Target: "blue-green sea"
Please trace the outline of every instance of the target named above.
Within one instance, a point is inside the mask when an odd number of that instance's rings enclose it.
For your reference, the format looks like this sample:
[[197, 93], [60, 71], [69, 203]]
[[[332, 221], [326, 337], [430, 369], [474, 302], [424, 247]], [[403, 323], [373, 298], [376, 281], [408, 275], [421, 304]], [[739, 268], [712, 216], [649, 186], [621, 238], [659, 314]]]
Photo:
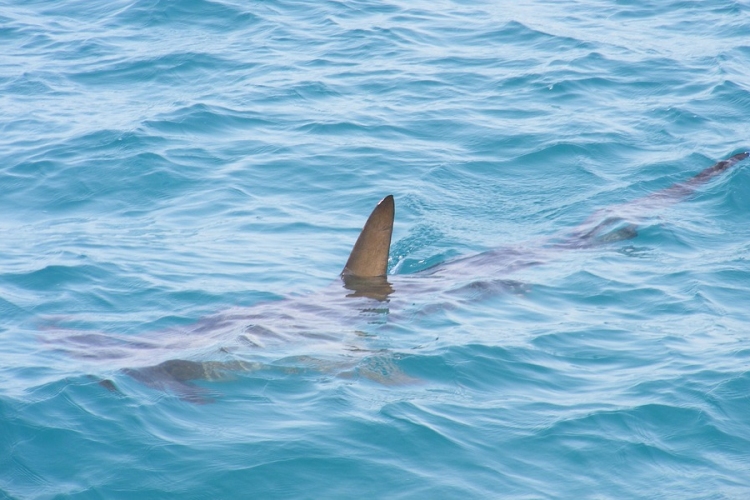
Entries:
[[[637, 203], [750, 147], [750, 3], [743, 1], [552, 0], [494, 1], [256, 0], [0, 0], [0, 498], [17, 499], [274, 499], [635, 498], [750, 499], [750, 159], [740, 163], [675, 202]], [[388, 278], [393, 289], [377, 298], [345, 290], [338, 276], [371, 209], [389, 193], [397, 203]], [[573, 244], [567, 235], [610, 220], [621, 229], [590, 244]]]

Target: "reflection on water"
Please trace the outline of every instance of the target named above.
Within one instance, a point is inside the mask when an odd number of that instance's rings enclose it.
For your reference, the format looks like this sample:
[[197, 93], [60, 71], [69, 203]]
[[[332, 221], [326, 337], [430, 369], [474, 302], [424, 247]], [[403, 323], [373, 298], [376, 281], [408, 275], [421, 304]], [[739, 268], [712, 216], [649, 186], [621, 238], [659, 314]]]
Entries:
[[390, 294], [394, 292], [392, 285], [388, 280], [386, 276], [370, 277], [360, 277], [349, 275], [342, 275], [343, 287], [352, 292], [346, 297], [367, 297], [382, 302], [387, 300]]

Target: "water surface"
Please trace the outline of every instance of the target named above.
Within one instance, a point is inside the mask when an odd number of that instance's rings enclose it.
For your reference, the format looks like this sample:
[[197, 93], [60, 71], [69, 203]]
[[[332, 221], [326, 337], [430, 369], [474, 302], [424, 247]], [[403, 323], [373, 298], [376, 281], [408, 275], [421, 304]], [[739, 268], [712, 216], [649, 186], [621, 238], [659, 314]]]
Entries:
[[[11, 498], [662, 498], [745, 498], [750, 488], [750, 263], [750, 167], [746, 164], [711, 182], [682, 203], [641, 215], [637, 238], [570, 251], [546, 252], [542, 264], [488, 276], [485, 268], [432, 281], [418, 272], [460, 256], [507, 246], [523, 253], [580, 224], [599, 209], [634, 200], [692, 176], [717, 161], [750, 146], [750, 7], [743, 2], [486, 2], [278, 2], [129, 0], [104, 2], [6, 2], [0, 5], [0, 256], [0, 496]], [[385, 194], [394, 194], [398, 210], [389, 269], [397, 289], [387, 303], [346, 297], [336, 281], [366, 215]], [[205, 381], [140, 380], [130, 371], [172, 360], [237, 366]], [[226, 325], [200, 323], [218, 313], [248, 316]]]

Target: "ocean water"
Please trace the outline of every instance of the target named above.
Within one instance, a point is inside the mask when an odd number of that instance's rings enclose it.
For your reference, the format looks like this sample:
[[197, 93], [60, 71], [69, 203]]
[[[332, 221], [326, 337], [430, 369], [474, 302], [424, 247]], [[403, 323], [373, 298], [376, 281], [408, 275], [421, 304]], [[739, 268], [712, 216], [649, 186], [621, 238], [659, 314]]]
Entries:
[[[548, 243], [590, 219], [598, 223], [627, 203], [686, 179], [750, 145], [750, 4], [744, 1], [530, 0], [521, 2], [136, 0], [0, 3], [0, 498], [750, 498], [750, 160], [710, 181], [681, 202], [647, 207], [622, 223], [637, 223], [637, 237], [563, 249]], [[386, 300], [347, 296], [337, 277], [371, 208], [387, 193], [396, 196], [396, 217], [388, 275], [394, 291]], [[498, 248], [489, 265], [468, 260], [459, 273], [430, 274], [430, 267]], [[513, 267], [512, 258], [539, 254], [537, 265]]]

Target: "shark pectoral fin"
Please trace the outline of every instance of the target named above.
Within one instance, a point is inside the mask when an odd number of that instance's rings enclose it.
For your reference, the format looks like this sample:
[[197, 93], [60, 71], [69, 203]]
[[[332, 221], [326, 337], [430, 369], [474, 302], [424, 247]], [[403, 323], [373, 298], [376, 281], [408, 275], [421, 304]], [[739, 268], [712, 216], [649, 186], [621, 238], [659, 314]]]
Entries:
[[388, 195], [379, 202], [367, 220], [355, 244], [347, 262], [341, 274], [343, 276], [355, 276], [364, 278], [380, 276], [385, 276], [387, 272], [387, 267], [395, 210], [394, 196]]

